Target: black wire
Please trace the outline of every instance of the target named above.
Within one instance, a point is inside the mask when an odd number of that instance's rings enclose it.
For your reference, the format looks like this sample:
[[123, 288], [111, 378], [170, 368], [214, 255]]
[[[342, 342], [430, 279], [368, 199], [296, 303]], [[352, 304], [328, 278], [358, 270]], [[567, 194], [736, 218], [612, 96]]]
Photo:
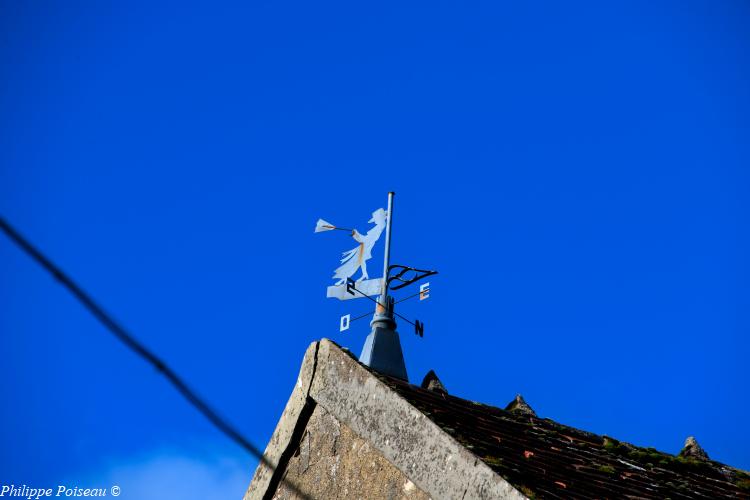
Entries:
[[[220, 431], [272, 470], [276, 470], [275, 466], [264, 456], [262, 451], [235, 429], [204, 401], [168, 366], [159, 358], [138, 341], [104, 311], [101, 307], [68, 276], [15, 230], [4, 218], [0, 216], [0, 228], [23, 250], [55, 277], [59, 281], [112, 333], [129, 348], [152, 365], [161, 372], [185, 399], [200, 412]], [[300, 490], [296, 485], [282, 478], [288, 488], [304, 499], [311, 498]]]
[[[359, 293], [363, 296], [369, 299], [382, 307], [382, 304], [376, 300], [359, 290], [354, 286], [355, 287], [351, 287], [353, 290]], [[395, 312], [395, 310], [391, 310], [392, 313], [396, 316], [402, 319], [412, 325], [416, 327], [416, 324], [403, 316]], [[354, 319], [360, 319], [365, 316], [361, 316], [357, 318]]]
[[[424, 293], [428, 293], [429, 291], [429, 287], [428, 289], [418, 292], [414, 294], [398, 300], [394, 302], [394, 305], [415, 297]], [[372, 313], [368, 312], [356, 317], [351, 319], [350, 322], [357, 321], [355, 320], [361, 319], [370, 315]]]
[[369, 316], [373, 313], [369, 312], [368, 312], [361, 315], [351, 319], [350, 322], [356, 321], [356, 320], [364, 318]]
[[421, 295], [425, 293], [429, 293], [429, 288], [426, 289], [421, 291], [414, 294], [401, 299], [395, 302], [394, 304], [397, 304], [403, 302], [407, 300]]
[[4, 219], [0, 216], [0, 228], [20, 247], [58, 280], [108, 329], [122, 342], [129, 348], [152, 365], [168, 379], [177, 390], [217, 428], [251, 454], [265, 462], [262, 452], [221, 417], [190, 388], [176, 373], [159, 358], [139, 342], [114, 320], [85, 292], [69, 277], [7, 223]]
[[227, 436], [256, 457], [262, 458], [263, 453], [223, 419], [189, 387], [176, 373], [159, 358], [139, 342], [114, 320], [86, 293], [77, 284], [16, 231], [0, 216], [0, 228], [17, 244], [28, 254], [48, 271], [82, 302], [85, 307], [98, 319], [122, 342], [130, 349], [150, 363], [170, 381], [176, 389], [216, 427]]

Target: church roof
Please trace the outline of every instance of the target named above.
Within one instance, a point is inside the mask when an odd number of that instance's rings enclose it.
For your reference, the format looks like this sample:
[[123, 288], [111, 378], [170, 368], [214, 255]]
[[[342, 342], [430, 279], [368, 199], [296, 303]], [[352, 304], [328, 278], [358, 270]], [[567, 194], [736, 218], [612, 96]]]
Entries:
[[[673, 455], [650, 448], [638, 447], [607, 436], [597, 435], [560, 424], [550, 419], [536, 417], [520, 396], [509, 407], [521, 400], [522, 410], [510, 411], [423, 389], [399, 380], [373, 373], [386, 384], [505, 479], [527, 496], [543, 498], [710, 498], [736, 497], [750, 498], [750, 474], [712, 460]], [[694, 443], [694, 438], [690, 438], [686, 449]]]
[[519, 395], [504, 410], [449, 395], [434, 373], [426, 377], [422, 387], [372, 371], [347, 351], [325, 339], [311, 345], [305, 356], [297, 383], [246, 494], [245, 499], [270, 497], [284, 479], [286, 466], [299, 446], [308, 418], [318, 404], [363, 439], [432, 498], [721, 498], [750, 498], [750, 474], [709, 459], [694, 439], [690, 438], [679, 456], [637, 446], [563, 425], [547, 418], [539, 418]]

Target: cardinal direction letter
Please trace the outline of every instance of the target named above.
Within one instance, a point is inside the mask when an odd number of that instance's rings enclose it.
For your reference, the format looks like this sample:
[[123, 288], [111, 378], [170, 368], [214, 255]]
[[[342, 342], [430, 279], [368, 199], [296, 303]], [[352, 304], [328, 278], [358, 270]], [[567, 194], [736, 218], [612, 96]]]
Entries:
[[415, 334], [419, 336], [419, 337], [423, 337], [424, 335], [424, 323], [420, 322], [419, 320], [415, 320], [415, 325], [414, 323], [415, 329]]
[[351, 318], [350, 314], [349, 314], [342, 316], [340, 319], [340, 332], [342, 332], [349, 329], [351, 320]]
[[428, 299], [430, 295], [429, 296], [430, 291], [429, 286], [430, 288], [430, 283], [429, 282], [422, 284], [420, 287], [420, 292], [419, 297], [420, 301]]
[[336, 298], [340, 300], [347, 300], [359, 298], [363, 298], [365, 296], [375, 296], [380, 294], [382, 290], [382, 278], [353, 282], [353, 286], [349, 284], [337, 285], [327, 287], [327, 298]]

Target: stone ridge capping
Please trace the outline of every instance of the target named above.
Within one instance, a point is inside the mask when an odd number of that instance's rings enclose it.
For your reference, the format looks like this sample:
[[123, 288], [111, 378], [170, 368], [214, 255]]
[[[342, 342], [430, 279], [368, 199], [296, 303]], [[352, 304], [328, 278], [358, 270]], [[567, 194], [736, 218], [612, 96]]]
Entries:
[[447, 390], [438, 377], [434, 371], [435, 370], [430, 370], [425, 376], [420, 386], [421, 388], [437, 392], [444, 394], [448, 394]]
[[709, 460], [709, 456], [693, 436], [689, 436], [686, 440], [682, 449], [679, 454], [679, 456], [691, 458], [698, 460], [705, 461]]
[[505, 411], [517, 413], [524, 415], [536, 417], [537, 416], [535, 412], [530, 405], [528, 405], [524, 399], [521, 394], [517, 394], [514, 400], [513, 400], [506, 406]]

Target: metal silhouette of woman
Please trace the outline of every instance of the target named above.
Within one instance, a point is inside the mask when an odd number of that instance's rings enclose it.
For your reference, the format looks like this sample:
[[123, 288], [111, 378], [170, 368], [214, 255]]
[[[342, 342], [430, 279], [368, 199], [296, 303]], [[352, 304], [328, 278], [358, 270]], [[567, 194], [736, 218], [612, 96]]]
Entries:
[[369, 279], [366, 265], [366, 261], [372, 257], [372, 249], [386, 226], [387, 212], [381, 208], [372, 213], [372, 218], [367, 222], [376, 224], [364, 236], [355, 229], [351, 231], [351, 235], [354, 240], [358, 242], [358, 246], [342, 254], [343, 256], [341, 260], [342, 265], [336, 269], [333, 278], [338, 280], [335, 285], [340, 285], [355, 274], [361, 268], [362, 274], [358, 281]]

